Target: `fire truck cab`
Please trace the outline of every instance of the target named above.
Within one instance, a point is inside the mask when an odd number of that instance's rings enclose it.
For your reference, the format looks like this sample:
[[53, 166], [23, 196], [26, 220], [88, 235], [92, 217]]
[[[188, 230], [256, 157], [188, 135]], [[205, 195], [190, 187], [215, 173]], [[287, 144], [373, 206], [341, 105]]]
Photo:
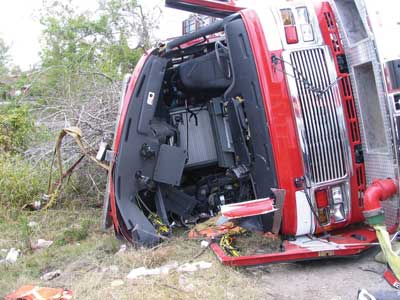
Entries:
[[[223, 263], [233, 265], [246, 265], [358, 254], [376, 241], [375, 231], [365, 223], [365, 218], [384, 213], [388, 227], [398, 226], [399, 198], [397, 194], [400, 108], [400, 47], [387, 47], [383, 21], [399, 32], [399, 19], [388, 19], [374, 1], [345, 0], [319, 1], [256, 1], [166, 0], [166, 6], [215, 17], [214, 22], [159, 46], [144, 55], [124, 85], [120, 111], [113, 148], [112, 165], [105, 202], [105, 218], [118, 234], [135, 243], [150, 245], [159, 242], [162, 233], [168, 234], [173, 224], [195, 223], [219, 214], [250, 230], [278, 233], [283, 243], [280, 252], [246, 256], [232, 257], [214, 242], [211, 247]], [[364, 201], [366, 189], [375, 178], [390, 178], [393, 189], [383, 197], [391, 199], [380, 206], [367, 210]]]

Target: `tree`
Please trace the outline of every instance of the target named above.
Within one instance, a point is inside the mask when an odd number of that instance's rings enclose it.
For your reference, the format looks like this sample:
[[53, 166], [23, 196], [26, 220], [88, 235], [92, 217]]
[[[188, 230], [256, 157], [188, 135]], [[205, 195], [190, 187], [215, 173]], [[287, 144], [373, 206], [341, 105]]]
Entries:
[[[131, 71], [144, 50], [151, 46], [152, 32], [158, 23], [155, 19], [149, 20], [150, 15], [145, 13], [135, 0], [101, 0], [96, 13], [77, 13], [70, 2], [64, 2], [54, 1], [44, 9], [41, 18], [41, 22], [44, 27], [42, 58], [43, 68], [48, 69], [48, 79], [54, 83], [64, 77], [79, 73], [97, 73], [112, 79], [121, 79], [121, 74]], [[137, 40], [137, 46], [132, 48], [128, 47], [133, 38]]]

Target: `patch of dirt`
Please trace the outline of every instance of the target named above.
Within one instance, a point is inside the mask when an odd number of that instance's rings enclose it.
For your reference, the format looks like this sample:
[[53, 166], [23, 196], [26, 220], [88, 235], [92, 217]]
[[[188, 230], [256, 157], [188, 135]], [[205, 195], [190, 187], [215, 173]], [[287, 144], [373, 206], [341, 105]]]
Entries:
[[371, 292], [382, 290], [393, 290], [385, 280], [383, 274], [386, 269], [384, 265], [374, 261], [374, 256], [377, 250], [372, 250], [358, 257], [324, 260], [296, 263], [280, 264], [246, 269], [250, 272], [258, 282], [261, 289], [265, 289], [267, 295], [272, 296], [265, 299], [302, 300], [311, 300], [315, 299], [332, 300], [341, 300], [356, 299], [358, 290], [364, 288]]

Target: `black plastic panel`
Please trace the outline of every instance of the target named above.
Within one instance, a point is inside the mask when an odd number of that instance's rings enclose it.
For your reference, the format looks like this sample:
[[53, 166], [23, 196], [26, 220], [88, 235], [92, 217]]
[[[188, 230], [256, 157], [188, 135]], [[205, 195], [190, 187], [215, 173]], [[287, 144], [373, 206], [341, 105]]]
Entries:
[[161, 145], [153, 177], [155, 181], [176, 186], [180, 185], [182, 174], [185, 166], [185, 162], [187, 158], [187, 153], [185, 149], [171, 146], [163, 144]]
[[[142, 182], [136, 178], [138, 173], [145, 177], [152, 178], [156, 162], [156, 158], [150, 159], [142, 156], [141, 151], [144, 144], [151, 148], [156, 153], [158, 153], [160, 145], [158, 138], [153, 136], [150, 129], [150, 123], [153, 117], [154, 111], [154, 107], [148, 107], [147, 98], [150, 93], [154, 93], [153, 104], [155, 106], [157, 102], [160, 91], [163, 76], [167, 60], [162, 58], [153, 56], [148, 59], [137, 82], [138, 83], [130, 99], [126, 117], [122, 131], [122, 137], [116, 159], [113, 178], [116, 189], [115, 197], [119, 212], [128, 231], [132, 231], [132, 235], [140, 244], [152, 244], [158, 241], [157, 234], [153, 226], [136, 204], [135, 196], [137, 192], [145, 187]], [[139, 132], [139, 125], [141, 129]]]
[[225, 32], [230, 52], [230, 59], [233, 69], [233, 84], [225, 94], [225, 99], [228, 100], [240, 95], [244, 100], [244, 110], [247, 116], [249, 124], [248, 124], [251, 135], [250, 148], [252, 159], [250, 169], [257, 199], [258, 198], [271, 196], [271, 188], [277, 187], [277, 182], [273, 154], [266, 115], [256, 67], [249, 39], [243, 21], [240, 19], [228, 23], [225, 28]]

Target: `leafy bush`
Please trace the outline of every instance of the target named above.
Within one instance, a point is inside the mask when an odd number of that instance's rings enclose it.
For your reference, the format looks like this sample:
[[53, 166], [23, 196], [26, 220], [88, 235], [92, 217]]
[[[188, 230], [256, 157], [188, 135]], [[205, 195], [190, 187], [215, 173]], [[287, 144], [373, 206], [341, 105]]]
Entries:
[[21, 106], [13, 104], [6, 105], [0, 106], [0, 151], [5, 152], [12, 152], [10, 153], [20, 152], [24, 151], [27, 147], [35, 128], [33, 121], [26, 104]]
[[29, 204], [36, 200], [40, 199], [41, 195], [46, 191], [49, 172], [47, 165], [43, 164], [32, 165], [29, 161], [23, 159], [20, 155], [0, 154], [0, 207], [9, 208], [20, 208], [25, 204]]

